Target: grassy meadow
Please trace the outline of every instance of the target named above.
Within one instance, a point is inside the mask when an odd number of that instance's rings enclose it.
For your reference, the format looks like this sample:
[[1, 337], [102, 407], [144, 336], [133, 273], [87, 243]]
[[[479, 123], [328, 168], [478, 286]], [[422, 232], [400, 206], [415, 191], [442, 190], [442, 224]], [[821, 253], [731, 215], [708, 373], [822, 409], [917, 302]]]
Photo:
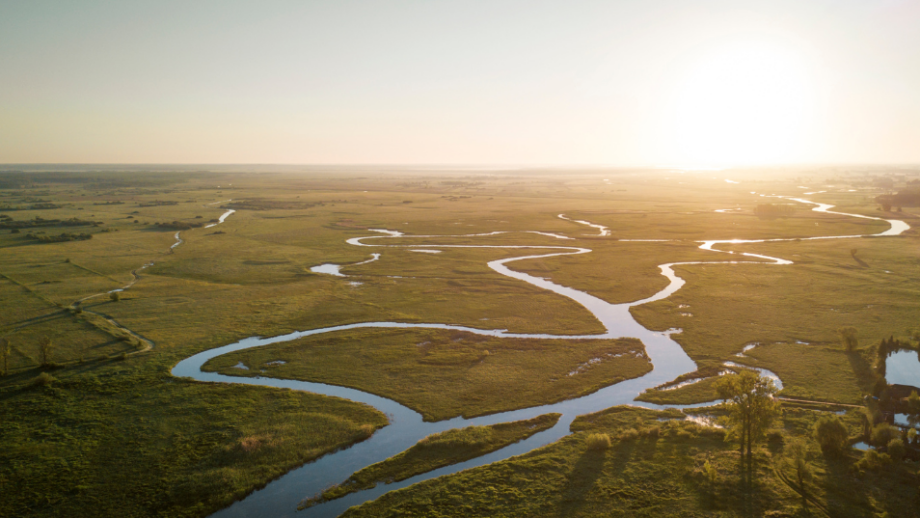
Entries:
[[[882, 214], [872, 199], [880, 192], [861, 176], [833, 170], [693, 172], [624, 170], [530, 170], [483, 172], [432, 172], [377, 168], [330, 170], [315, 168], [299, 173], [0, 173], [0, 374], [0, 495], [0, 515], [205, 516], [302, 463], [365, 438], [387, 419], [367, 406], [327, 397], [258, 387], [203, 384], [171, 377], [170, 368], [189, 355], [250, 337], [367, 321], [441, 323], [521, 333], [601, 334], [601, 323], [574, 301], [493, 272], [487, 261], [556, 252], [558, 246], [591, 248], [591, 253], [511, 262], [508, 267], [618, 303], [645, 299], [668, 285], [657, 265], [672, 262], [713, 262], [674, 267], [687, 284], [668, 299], [631, 308], [636, 319], [651, 330], [683, 329], [675, 338], [708, 376], [726, 361], [770, 369], [783, 379], [785, 397], [859, 405], [876, 380], [869, 370], [877, 341], [886, 336], [909, 338], [919, 331], [920, 242], [916, 229], [897, 237], [718, 245], [717, 249], [782, 257], [795, 265], [726, 264], [739, 256], [699, 250], [701, 239], [765, 238], [876, 233], [888, 228], [884, 222], [817, 213], [802, 204], [782, 218], [755, 216], [762, 194], [796, 195], [829, 184], [838, 186], [808, 199], [840, 205], [840, 210], [920, 224], [915, 208]], [[272, 376], [346, 385], [397, 400], [432, 420], [492, 413], [569, 399], [648, 372], [652, 367], [637, 340], [518, 340], [432, 330], [366, 329], [312, 337], [214, 358], [207, 368], [230, 374]], [[715, 432], [682, 424], [658, 438], [618, 439], [604, 455], [587, 452], [584, 439], [589, 432], [620, 436], [621, 424], [578, 420], [574, 435], [526, 456], [406, 488], [349, 513], [385, 516], [429, 502], [443, 515], [606, 515], [629, 512], [745, 515], [740, 509], [793, 513], [798, 498], [774, 471], [781, 446], [766, 447], [759, 454], [763, 484], [746, 493], [733, 490], [737, 452]], [[858, 478], [846, 475], [854, 458], [833, 462], [813, 456], [824, 477], [812, 489], [827, 510], [852, 504], [860, 516], [896, 511], [908, 498], [906, 467]], [[649, 391], [642, 398], [667, 405], [714, 399], [713, 379], [669, 391]], [[413, 252], [411, 248], [357, 247], [345, 240], [377, 234], [369, 229], [399, 230], [405, 237], [364, 240], [366, 245], [422, 245], [440, 254]], [[703, 458], [715, 459], [721, 481], [713, 496], [701, 487], [699, 467]], [[839, 342], [838, 327], [857, 327], [860, 348], [848, 353]], [[546, 249], [438, 248], [442, 245], [528, 245]], [[559, 218], [559, 214], [608, 226], [612, 235], [601, 237], [596, 229]], [[313, 273], [312, 266], [342, 263], [342, 277]], [[786, 414], [785, 434], [802, 434], [805, 426]], [[671, 414], [636, 413], [644, 428]], [[205, 229], [229, 209], [237, 210], [224, 223]], [[108, 294], [137, 280], [115, 300]], [[356, 266], [376, 252], [381, 259]]]
[[[210, 360], [202, 369], [237, 376], [266, 376], [348, 386], [393, 399], [421, 413], [427, 421], [436, 421], [461, 416], [466, 418], [557, 402], [591, 393], [605, 386], [650, 372], [651, 366], [641, 342], [635, 339], [597, 340], [573, 340], [498, 338], [457, 331], [414, 329], [360, 329], [312, 336], [289, 342], [230, 353]], [[248, 369], [236, 368], [240, 362]]]
[[[902, 463], [880, 471], [854, 475], [853, 467], [862, 455], [854, 450], [841, 458], [825, 457], [815, 445], [811, 445], [807, 456], [816, 476], [805, 486], [805, 499], [796, 483], [785, 445], [789, 438], [806, 435], [821, 412], [802, 409], [788, 409], [768, 442], [756, 451], [753, 484], [744, 483], [735, 444], [725, 441], [725, 431], [684, 420], [679, 412], [616, 407], [578, 418], [571, 426], [573, 434], [543, 448], [500, 462], [427, 481], [386, 494], [375, 501], [351, 508], [343, 517], [444, 516], [534, 517], [539, 516], [692, 516], [842, 516], [863, 517], [912, 515], [916, 496], [915, 469]], [[610, 440], [609, 448], [592, 449], [589, 437], [600, 433]], [[844, 416], [851, 433], [859, 429], [855, 417]], [[711, 467], [711, 475], [704, 469], [707, 462]]]

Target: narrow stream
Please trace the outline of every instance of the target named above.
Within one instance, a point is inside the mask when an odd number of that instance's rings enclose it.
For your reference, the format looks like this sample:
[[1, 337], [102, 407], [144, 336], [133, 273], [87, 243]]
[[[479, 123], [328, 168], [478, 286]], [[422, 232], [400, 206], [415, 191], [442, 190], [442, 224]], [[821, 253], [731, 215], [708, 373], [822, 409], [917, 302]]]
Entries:
[[[233, 383], [287, 388], [340, 397], [367, 404], [388, 415], [390, 424], [377, 432], [369, 439], [346, 449], [331, 453], [287, 473], [244, 499], [212, 515], [216, 517], [236, 517], [337, 516], [349, 507], [375, 499], [384, 493], [436, 477], [487, 464], [525, 453], [568, 435], [571, 422], [578, 416], [623, 404], [659, 409], [663, 406], [633, 400], [646, 389], [658, 386], [697, 369], [696, 365], [670, 335], [680, 331], [655, 332], [644, 328], [631, 315], [629, 308], [666, 298], [681, 288], [686, 282], [674, 273], [673, 266], [707, 262], [668, 263], [660, 265], [661, 272], [669, 281], [668, 286], [648, 298], [626, 304], [612, 304], [584, 292], [510, 269], [506, 264], [521, 260], [590, 253], [588, 248], [555, 246], [443, 245], [392, 245], [363, 243], [369, 239], [460, 237], [456, 236], [405, 236], [397, 231], [373, 229], [383, 235], [347, 239], [348, 244], [363, 246], [438, 249], [453, 248], [542, 249], [554, 252], [489, 261], [488, 266], [499, 273], [570, 298], [584, 306], [607, 330], [605, 334], [580, 336], [510, 333], [505, 330], [485, 330], [437, 323], [417, 324], [390, 322], [367, 322], [302, 331], [269, 338], [251, 337], [232, 344], [202, 352], [179, 362], [172, 370], [173, 375], [208, 382]], [[235, 351], [294, 340], [307, 336], [359, 328], [418, 328], [460, 330], [487, 336], [556, 339], [594, 339], [632, 337], [642, 341], [654, 369], [646, 375], [609, 386], [586, 396], [556, 403], [468, 419], [458, 418], [432, 423], [423, 421], [420, 414], [392, 400], [351, 388], [285, 379], [236, 377], [201, 371], [201, 367], [210, 359]], [[556, 426], [527, 439], [481, 457], [426, 473], [398, 483], [385, 484], [300, 511], [296, 510], [298, 503], [332, 485], [344, 481], [354, 472], [404, 451], [426, 435], [458, 427], [492, 424], [530, 418], [549, 412], [563, 414]], [[795, 240], [791, 238], [758, 240], [715, 240], [702, 242], [700, 249], [732, 254], [736, 252], [715, 250], [713, 246], [724, 243], [753, 243]], [[734, 261], [727, 264], [750, 263], [789, 265], [791, 261], [757, 254], [739, 253], [738, 255], [770, 261]], [[891, 220], [891, 229], [876, 235], [898, 235], [910, 227], [904, 222]], [[819, 205], [814, 211], [827, 212], [831, 206], [794, 198], [798, 202]], [[601, 229], [601, 235], [610, 235], [607, 227], [577, 220], [571, 221]], [[821, 236], [813, 239], [864, 236]], [[495, 235], [501, 232], [473, 235]], [[880, 219], [858, 215], [854, 217]]]

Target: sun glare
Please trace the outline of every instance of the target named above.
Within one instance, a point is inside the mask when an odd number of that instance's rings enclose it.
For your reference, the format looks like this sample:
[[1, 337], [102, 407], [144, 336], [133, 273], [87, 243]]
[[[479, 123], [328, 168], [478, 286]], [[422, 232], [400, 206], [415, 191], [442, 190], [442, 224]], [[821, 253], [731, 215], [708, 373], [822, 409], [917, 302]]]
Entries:
[[788, 49], [773, 45], [748, 43], [726, 46], [705, 56], [689, 68], [689, 73], [677, 84], [669, 121], [673, 144], [683, 161], [697, 164], [722, 165], [766, 163], [795, 160], [808, 119], [808, 113], [811, 103], [811, 87], [805, 62]]

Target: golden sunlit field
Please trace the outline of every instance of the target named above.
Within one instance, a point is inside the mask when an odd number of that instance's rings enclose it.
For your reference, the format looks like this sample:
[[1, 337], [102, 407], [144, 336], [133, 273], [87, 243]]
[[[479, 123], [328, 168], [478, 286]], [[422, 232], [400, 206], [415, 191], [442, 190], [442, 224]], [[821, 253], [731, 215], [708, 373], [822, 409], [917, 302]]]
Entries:
[[[354, 389], [404, 405], [429, 423], [530, 409], [536, 412], [470, 429], [435, 449], [420, 443], [383, 464], [355, 466], [349, 485], [323, 493], [331, 501], [366, 503], [347, 511], [347, 516], [915, 516], [919, 451], [914, 431], [883, 432], [903, 437], [908, 451], [897, 456], [872, 431], [893, 417], [883, 413], [866, 428], [861, 419], [887, 387], [878, 367], [879, 343], [889, 337], [914, 350], [920, 333], [920, 207], [880, 207], [878, 178], [894, 178], [895, 191], [920, 178], [920, 170], [873, 168], [742, 169], [719, 171], [612, 169], [467, 171], [313, 167], [299, 172], [0, 172], [0, 477], [0, 516], [206, 516], [283, 479], [285, 473], [354, 444], [370, 448], [398, 418], [366, 403], [266, 384], [259, 380], [298, 380]], [[739, 473], [737, 443], [720, 425], [718, 377], [751, 366], [779, 377], [782, 414], [755, 448], [755, 484]], [[598, 337], [610, 329], [579, 301], [534, 283], [542, 279], [618, 306], [651, 298], [672, 283], [659, 266], [669, 263], [685, 285], [663, 298], [622, 309], [624, 317], [676, 341], [696, 368], [643, 387], [657, 369], [654, 345], [630, 334]], [[225, 376], [214, 384], [172, 374], [180, 360], [252, 337], [268, 338], [321, 328], [374, 322], [441, 325], [427, 328], [349, 328], [225, 352], [202, 364], [203, 373]], [[652, 410], [627, 407], [635, 395], [559, 420], [540, 417], [539, 407], [589, 397], [626, 382]], [[838, 414], [846, 426], [846, 452], [825, 456], [811, 432], [815, 421]], [[525, 454], [425, 480], [411, 478], [490, 453], [515, 444]], [[788, 445], [803, 440], [814, 477], [800, 484], [791, 476]], [[813, 237], [872, 235], [889, 230], [885, 220], [901, 220], [912, 228], [896, 236], [809, 240]], [[515, 279], [487, 263], [524, 256], [542, 256], [502, 264], [537, 281]], [[527, 442], [551, 427], [561, 435], [544, 445]], [[840, 214], [820, 212], [792, 197], [833, 205]], [[721, 244], [703, 250], [703, 240], [780, 240]], [[313, 493], [292, 493], [288, 513]], [[855, 328], [856, 343], [847, 347], [840, 329]], [[859, 441], [878, 446], [868, 454], [848, 446]], [[322, 503], [303, 513], [338, 514]], [[324, 264], [340, 265], [340, 276], [316, 270]], [[386, 484], [406, 480], [408, 485], [386, 493]], [[377, 485], [374, 498], [360, 496]]]

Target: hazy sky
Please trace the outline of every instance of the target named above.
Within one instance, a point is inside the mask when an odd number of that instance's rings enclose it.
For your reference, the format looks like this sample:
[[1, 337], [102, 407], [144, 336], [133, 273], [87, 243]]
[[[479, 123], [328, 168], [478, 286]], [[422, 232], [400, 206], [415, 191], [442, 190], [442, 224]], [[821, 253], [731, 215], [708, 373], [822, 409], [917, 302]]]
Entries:
[[625, 165], [850, 162], [920, 163], [920, 0], [732, 1], [695, 0], [577, 1], [232, 1], [0, 1], [0, 163], [249, 163], [606, 164]]

